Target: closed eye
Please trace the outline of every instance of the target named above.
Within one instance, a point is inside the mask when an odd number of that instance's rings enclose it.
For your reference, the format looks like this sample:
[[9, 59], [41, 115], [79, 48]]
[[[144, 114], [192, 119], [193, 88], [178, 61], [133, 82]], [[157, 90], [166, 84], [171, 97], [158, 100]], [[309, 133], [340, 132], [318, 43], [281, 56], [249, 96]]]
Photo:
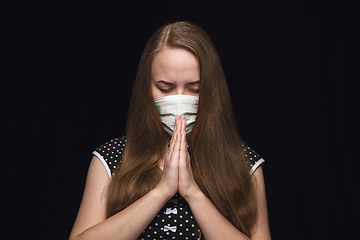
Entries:
[[169, 88], [167, 89], [159, 88], [158, 86], [158, 88], [161, 92], [166, 93], [170, 92], [173, 88]]
[[174, 87], [174, 86], [171, 82], [163, 81], [165, 80], [161, 80], [157, 82], [156, 85], [159, 90], [164, 93], [167, 93], [171, 91]]
[[195, 93], [199, 93], [199, 89], [190, 89], [188, 90]]
[[200, 80], [197, 81], [188, 83], [189, 91], [196, 93], [199, 93], [200, 81]]

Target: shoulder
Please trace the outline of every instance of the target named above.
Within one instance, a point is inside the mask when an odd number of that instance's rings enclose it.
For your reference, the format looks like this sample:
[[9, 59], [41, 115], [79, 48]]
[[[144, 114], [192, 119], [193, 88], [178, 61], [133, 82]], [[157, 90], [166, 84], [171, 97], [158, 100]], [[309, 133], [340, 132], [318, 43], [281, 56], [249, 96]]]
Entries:
[[243, 140], [242, 144], [243, 150], [248, 163], [250, 166], [250, 174], [252, 175], [258, 167], [259, 168], [265, 161], [260, 155], [245, 142]]
[[124, 134], [122, 137], [116, 138], [109, 141], [101, 145], [93, 151], [93, 155], [95, 155], [101, 161], [105, 168], [110, 178], [119, 163], [121, 163], [121, 160], [123, 156], [123, 152], [125, 147], [126, 142], [126, 138]]

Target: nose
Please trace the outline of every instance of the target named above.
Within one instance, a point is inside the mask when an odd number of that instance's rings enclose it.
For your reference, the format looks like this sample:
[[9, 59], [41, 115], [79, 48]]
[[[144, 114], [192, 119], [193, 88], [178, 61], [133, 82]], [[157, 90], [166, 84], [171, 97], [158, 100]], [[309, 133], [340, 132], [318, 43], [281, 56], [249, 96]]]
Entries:
[[185, 94], [185, 90], [182, 88], [177, 88], [176, 91], [176, 95], [184, 95]]
[[183, 89], [176, 89], [176, 95], [183, 95], [185, 92]]

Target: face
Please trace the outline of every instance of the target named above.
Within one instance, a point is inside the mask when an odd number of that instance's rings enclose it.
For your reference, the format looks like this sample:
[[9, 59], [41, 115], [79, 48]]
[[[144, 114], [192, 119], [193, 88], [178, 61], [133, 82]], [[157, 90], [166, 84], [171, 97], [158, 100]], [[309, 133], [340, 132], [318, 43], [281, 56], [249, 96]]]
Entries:
[[152, 79], [151, 82], [151, 88], [154, 100], [165, 96], [182, 94], [187, 95], [199, 96], [200, 78], [200, 70], [198, 61], [192, 53], [186, 50], [177, 48], [164, 48], [154, 57], [151, 70]]

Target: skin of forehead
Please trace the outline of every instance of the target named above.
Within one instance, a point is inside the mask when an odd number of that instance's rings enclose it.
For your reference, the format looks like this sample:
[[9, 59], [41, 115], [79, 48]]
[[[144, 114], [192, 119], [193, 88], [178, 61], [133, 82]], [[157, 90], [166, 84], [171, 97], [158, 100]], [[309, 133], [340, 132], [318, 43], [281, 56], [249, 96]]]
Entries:
[[160, 51], [155, 57], [153, 61], [152, 68], [152, 76], [154, 81], [164, 80], [172, 83], [176, 85], [184, 85], [191, 81], [196, 81], [200, 79], [199, 63], [195, 56], [190, 52], [186, 50], [182, 49], [171, 49], [167, 48]]

